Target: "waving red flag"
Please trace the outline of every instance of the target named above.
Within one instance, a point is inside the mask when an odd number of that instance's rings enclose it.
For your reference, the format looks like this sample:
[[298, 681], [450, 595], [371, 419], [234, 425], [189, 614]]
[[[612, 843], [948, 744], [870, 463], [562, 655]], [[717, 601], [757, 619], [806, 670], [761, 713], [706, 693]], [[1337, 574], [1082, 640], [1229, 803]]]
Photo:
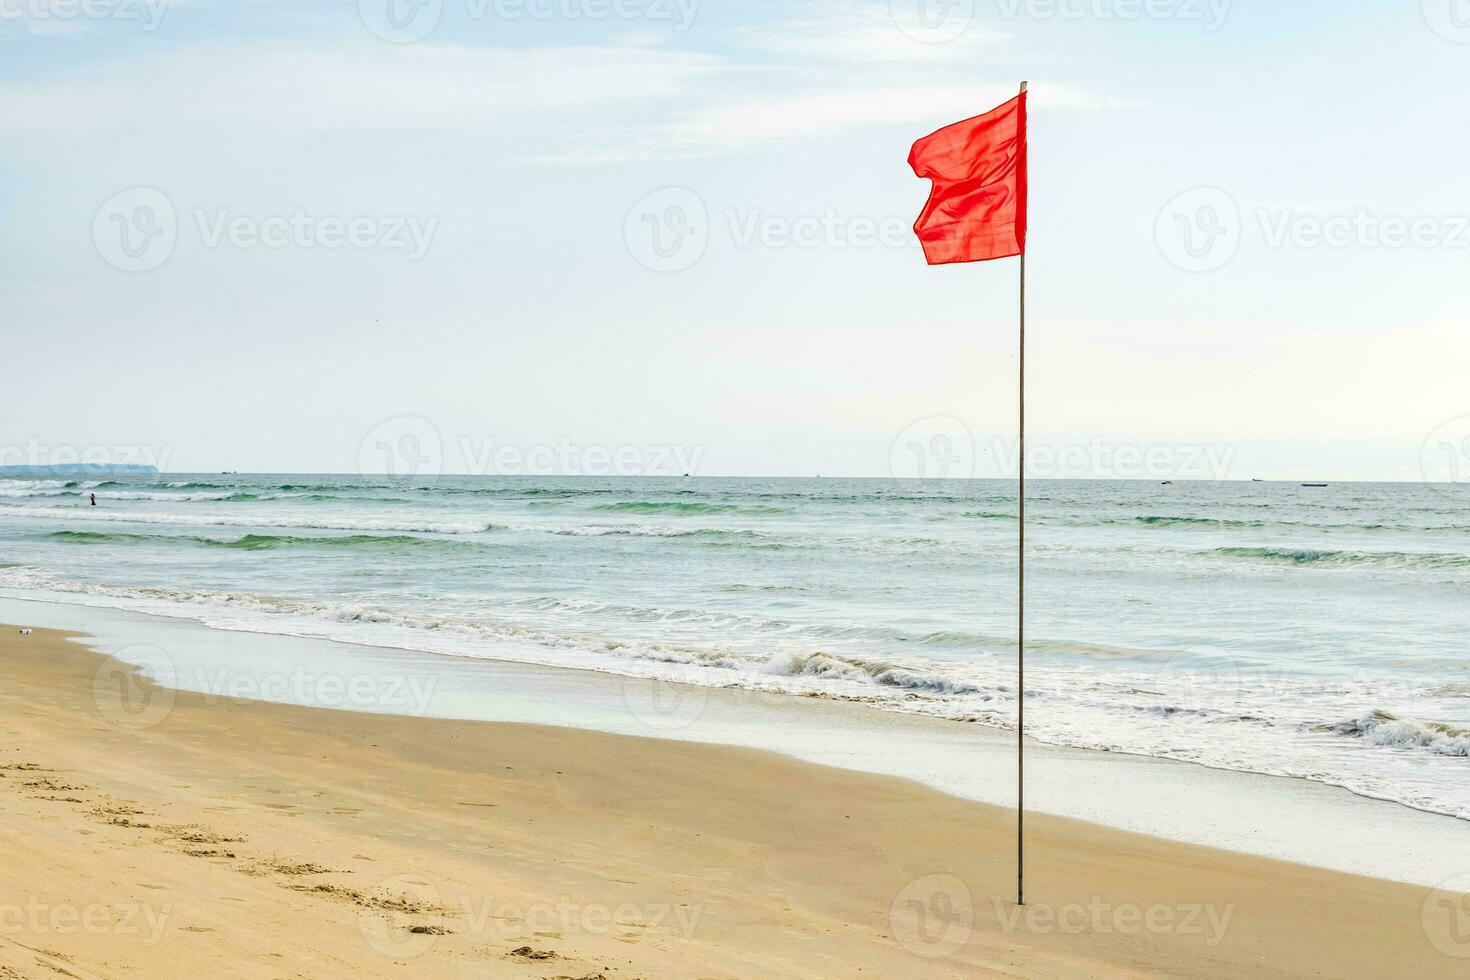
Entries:
[[914, 226], [929, 265], [990, 260], [1025, 253], [1027, 206], [1027, 94], [1023, 90], [1016, 98], [983, 115], [949, 125], [915, 142], [908, 161], [917, 176], [932, 180], [931, 196]]

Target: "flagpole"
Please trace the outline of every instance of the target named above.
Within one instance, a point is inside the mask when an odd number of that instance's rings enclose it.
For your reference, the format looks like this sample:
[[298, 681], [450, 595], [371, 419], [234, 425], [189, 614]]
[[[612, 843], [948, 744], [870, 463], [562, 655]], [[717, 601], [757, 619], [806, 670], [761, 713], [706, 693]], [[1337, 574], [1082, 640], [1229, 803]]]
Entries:
[[[1024, 612], [1025, 582], [1025, 366], [1025, 270], [1026, 256], [1023, 242], [1020, 258], [1019, 299], [1018, 458], [1018, 601], [1017, 624], [1018, 645], [1017, 732], [1018, 764], [1017, 797], [1017, 906], [1024, 905], [1024, 726], [1025, 667]], [[1021, 81], [1020, 93], [1027, 93], [1027, 81]]]

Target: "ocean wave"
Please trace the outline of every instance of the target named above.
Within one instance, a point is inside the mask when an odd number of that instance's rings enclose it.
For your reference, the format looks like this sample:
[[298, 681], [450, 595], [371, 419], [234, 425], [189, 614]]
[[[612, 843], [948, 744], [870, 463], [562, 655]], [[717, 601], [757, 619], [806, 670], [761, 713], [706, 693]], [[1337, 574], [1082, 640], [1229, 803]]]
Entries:
[[69, 489], [76, 486], [76, 481], [48, 480], [22, 480], [0, 479], [0, 498], [21, 498], [41, 496], [59, 496], [67, 493]]
[[239, 500], [255, 500], [257, 495], [235, 490], [218, 490], [187, 492], [169, 492], [170, 489], [180, 489], [190, 485], [182, 483], [172, 483], [159, 490], [136, 489], [128, 490], [106, 489], [125, 485], [115, 481], [67, 481], [43, 480], [39, 481], [0, 481], [0, 498], [22, 498], [75, 496], [85, 498], [93, 494], [100, 500], [138, 500], [176, 502]]
[[[1139, 515], [1131, 518], [1132, 522], [1150, 527], [1189, 526], [1246, 528], [1265, 528], [1273, 522], [1264, 521], [1186, 516], [1156, 515]], [[1116, 523], [1116, 520], [1110, 520], [1106, 523]]]
[[253, 518], [243, 516], [166, 514], [153, 512], [113, 511], [82, 507], [59, 507], [0, 505], [0, 516], [88, 522], [149, 524], [174, 526], [269, 527], [376, 532], [380, 531], [413, 533], [476, 534], [491, 530], [495, 525], [482, 521], [461, 521], [457, 522], [405, 519], [384, 519], [337, 517], [310, 518], [288, 515], [263, 515]]
[[[612, 674], [787, 695], [862, 702], [878, 708], [1005, 728], [1014, 726], [1014, 664], [1007, 657], [942, 658], [840, 650], [846, 628], [832, 625], [833, 638], [806, 636], [802, 625], [783, 635], [779, 619], [765, 624], [715, 610], [641, 609], [640, 620], [679, 627], [663, 636], [688, 636], [693, 642], [654, 642], [655, 630], [608, 619], [609, 604], [573, 597], [533, 596], [537, 616], [488, 599], [447, 611], [406, 596], [406, 609], [326, 598], [180, 588], [110, 586], [92, 581], [60, 580], [28, 567], [0, 569], [0, 588], [45, 591], [80, 601], [187, 617], [219, 628], [311, 636], [452, 655], [602, 670]], [[1156, 670], [1101, 674], [1079, 662], [1056, 664], [1038, 656], [1028, 699], [1046, 699], [1029, 733], [1054, 744], [1169, 758], [1222, 768], [1303, 777], [1417, 807], [1470, 818], [1470, 805], [1454, 783], [1470, 742], [1470, 732], [1449, 725], [1400, 719], [1377, 711], [1338, 725], [1314, 728], [1318, 702], [1309, 684], [1294, 697], [1278, 676], [1269, 699], [1258, 703], [1247, 683], [1234, 693]], [[1370, 687], [1335, 690], [1332, 695], [1345, 703], [1397, 703], [1423, 694], [1421, 689]], [[872, 625], [851, 631], [862, 644], [889, 648], [900, 630]], [[1393, 780], [1404, 767], [1414, 767], [1401, 785]], [[1421, 770], [1441, 782], [1426, 785]]]
[[[992, 694], [982, 686], [949, 675], [938, 668], [820, 651], [761, 654], [694, 645], [623, 640], [523, 626], [514, 623], [407, 612], [358, 603], [330, 603], [270, 594], [156, 587], [119, 587], [55, 579], [26, 568], [0, 571], [0, 584], [23, 588], [41, 588], [68, 593], [162, 602], [188, 607], [215, 605], [278, 615], [306, 616], [332, 622], [383, 625], [437, 633], [454, 633], [491, 640], [522, 640], [555, 647], [574, 647], [630, 659], [749, 672], [760, 675], [857, 682], [917, 694], [944, 695]], [[606, 611], [607, 603], [547, 598], [521, 601], [545, 609], [548, 604], [564, 610]], [[685, 609], [685, 618], [714, 615], [728, 621], [747, 618]], [[667, 621], [680, 610], [644, 610], [650, 617]]]
[[557, 525], [512, 523], [504, 526], [507, 530], [575, 537], [596, 537], [619, 536], [675, 539], [717, 547], [738, 547], [762, 550], [783, 550], [797, 545], [791, 542], [779, 540], [773, 535], [748, 529], [693, 528], [643, 524], [601, 524]]
[[1354, 719], [1321, 727], [1316, 730], [1360, 738], [1370, 744], [1393, 748], [1410, 748], [1425, 749], [1438, 755], [1458, 757], [1470, 757], [1470, 730], [1438, 722], [1403, 719], [1385, 710], [1375, 709]]
[[[99, 500], [176, 502], [249, 501], [260, 499], [254, 494], [235, 491], [156, 492], [139, 490], [103, 490], [95, 494]], [[80, 490], [79, 495], [86, 496], [88, 491]]]
[[1450, 553], [1375, 552], [1259, 547], [1226, 547], [1216, 549], [1210, 553], [1226, 557], [1303, 565], [1379, 565], [1387, 567], [1435, 569], [1454, 568], [1470, 568], [1470, 555]]
[[845, 680], [865, 680], [881, 687], [890, 687], [913, 692], [942, 695], [976, 695], [993, 693], [977, 685], [936, 672], [919, 670], [883, 660], [871, 660], [819, 651], [808, 653], [783, 652], [772, 656], [763, 667], [765, 673], [782, 676], [837, 678]]
[[297, 548], [361, 549], [376, 550], [433, 547], [456, 547], [471, 544], [452, 539], [418, 537], [410, 535], [349, 535], [304, 537], [285, 535], [248, 534], [235, 539], [222, 539], [191, 535], [144, 534], [92, 531], [56, 531], [45, 536], [49, 539], [74, 544], [180, 544], [251, 551]]
[[639, 500], [598, 505], [591, 509], [598, 511], [624, 513], [643, 513], [685, 515], [720, 514], [777, 515], [792, 513], [789, 509], [764, 505], [753, 505], [716, 502], [648, 501]]

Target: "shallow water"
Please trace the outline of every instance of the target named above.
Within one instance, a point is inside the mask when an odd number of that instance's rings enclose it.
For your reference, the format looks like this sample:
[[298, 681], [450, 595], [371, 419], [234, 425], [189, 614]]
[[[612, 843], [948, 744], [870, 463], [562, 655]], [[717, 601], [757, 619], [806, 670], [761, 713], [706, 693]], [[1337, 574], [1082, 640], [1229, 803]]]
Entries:
[[[471, 657], [515, 660], [704, 684], [861, 700], [892, 710], [1007, 727], [1015, 716], [1015, 487], [1002, 481], [458, 478], [413, 481], [316, 475], [166, 476], [94, 480], [0, 480], [0, 587], [11, 596], [50, 597], [192, 618], [222, 628], [320, 636]], [[1462, 629], [1470, 578], [1470, 487], [1341, 484], [1322, 489], [1263, 483], [1039, 482], [1028, 495], [1028, 732], [1043, 740], [1307, 778], [1441, 813], [1470, 818], [1470, 648]]]

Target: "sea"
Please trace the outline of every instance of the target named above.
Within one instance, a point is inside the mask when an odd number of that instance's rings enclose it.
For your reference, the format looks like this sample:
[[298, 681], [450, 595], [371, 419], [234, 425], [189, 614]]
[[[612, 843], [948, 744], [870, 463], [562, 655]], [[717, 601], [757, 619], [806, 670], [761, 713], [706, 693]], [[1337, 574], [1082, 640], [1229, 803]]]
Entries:
[[[512, 661], [868, 705], [971, 725], [1013, 730], [1018, 710], [1016, 484], [985, 480], [459, 477], [166, 474], [0, 479], [0, 595], [125, 609], [188, 619], [219, 629], [317, 637], [466, 658]], [[1025, 730], [1043, 742], [1315, 781], [1426, 811], [1470, 820], [1470, 485], [1239, 482], [1037, 481], [1027, 486]]]

